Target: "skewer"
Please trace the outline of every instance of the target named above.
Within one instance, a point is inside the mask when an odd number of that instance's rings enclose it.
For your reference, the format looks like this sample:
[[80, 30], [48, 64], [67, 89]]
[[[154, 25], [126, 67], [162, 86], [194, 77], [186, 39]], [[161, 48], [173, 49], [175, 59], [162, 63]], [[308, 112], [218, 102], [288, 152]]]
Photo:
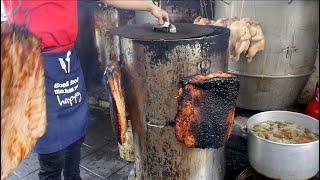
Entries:
[[213, 12], [213, 8], [212, 4], [213, 4], [212, 0], [210, 0], [211, 14], [211, 18], [213, 21], [214, 17]]
[[244, 5], [244, 0], [242, 0], [241, 8], [240, 15], [240, 21], [242, 18], [243, 11]]

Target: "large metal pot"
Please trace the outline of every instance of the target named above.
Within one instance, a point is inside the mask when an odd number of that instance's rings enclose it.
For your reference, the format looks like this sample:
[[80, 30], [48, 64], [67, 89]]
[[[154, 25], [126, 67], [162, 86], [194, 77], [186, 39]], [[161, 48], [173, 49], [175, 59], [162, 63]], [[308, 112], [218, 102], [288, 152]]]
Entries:
[[255, 135], [251, 131], [251, 127], [256, 123], [271, 120], [283, 120], [293, 122], [302, 127], [307, 128], [313, 132], [318, 134], [319, 130], [319, 121], [309, 116], [298, 113], [286, 111], [269, 111], [265, 112], [259, 113], [249, 118], [247, 122], [247, 128], [249, 133], [248, 138], [248, 153], [250, 165], [258, 172], [268, 177], [276, 179], [299, 180], [311, 178], [316, 175], [319, 170], [319, 140], [313, 142], [301, 144], [292, 144], [278, 143], [261, 138]]
[[308, 78], [313, 71], [304, 74], [283, 76], [257, 75], [250, 75], [238, 72], [228, 71], [238, 76], [240, 83], [240, 88], [239, 93], [240, 95], [237, 100], [237, 106], [242, 108], [254, 110], [270, 110], [275, 109], [280, 110], [290, 106], [294, 103], [298, 95], [306, 84]]
[[[248, 64], [244, 55], [241, 57], [240, 61], [228, 61], [228, 71], [240, 74], [240, 92], [239, 96], [247, 100], [238, 100], [237, 105], [243, 108], [258, 110], [273, 110], [286, 108], [292, 104], [305, 84], [308, 79], [302, 75], [311, 74], [314, 67], [314, 63], [316, 58], [316, 51], [318, 43], [319, 7], [319, 1], [298, 1], [294, 0], [286, 1], [271, 1], [267, 0], [251, 1], [223, 0], [215, 0], [215, 18], [238, 16], [238, 18], [249, 17], [260, 22], [263, 30], [266, 44], [264, 51], [258, 52], [252, 63]], [[255, 87], [261, 86], [261, 78], [258, 76], [268, 76], [267, 81], [270, 89], [277, 89], [277, 96], [283, 100], [283, 103], [269, 102], [275, 95], [274, 91], [265, 91]], [[283, 87], [289, 84], [285, 81], [292, 83], [292, 87], [298, 87], [288, 91]], [[302, 77], [292, 79], [292, 75]], [[282, 86], [277, 86], [282, 80]], [[281, 81], [277, 76], [282, 76]]]

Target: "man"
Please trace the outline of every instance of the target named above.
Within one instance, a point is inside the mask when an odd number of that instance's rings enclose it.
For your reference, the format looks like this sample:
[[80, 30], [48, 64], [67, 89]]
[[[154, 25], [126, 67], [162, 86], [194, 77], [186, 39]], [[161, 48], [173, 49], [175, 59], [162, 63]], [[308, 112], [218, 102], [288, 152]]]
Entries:
[[[41, 39], [41, 45], [45, 68], [46, 103], [47, 121], [47, 129], [45, 135], [39, 139], [34, 149], [38, 154], [40, 166], [39, 179], [44, 179], [57, 180], [61, 179], [61, 173], [63, 169], [64, 180], [74, 179], [76, 180], [81, 179], [79, 167], [80, 157], [80, 148], [88, 127], [88, 107], [86, 90], [83, 75], [78, 57], [74, 48], [74, 43], [77, 37], [77, 30], [78, 26], [77, 21], [77, 0], [56, 1], [46, 0], [3, 0], [9, 24], [14, 23], [25, 26], [33, 33]], [[105, 4], [118, 8], [148, 11], [155, 16], [160, 24], [169, 20], [168, 14], [155, 5], [151, 1], [117, 0], [105, 0]]]

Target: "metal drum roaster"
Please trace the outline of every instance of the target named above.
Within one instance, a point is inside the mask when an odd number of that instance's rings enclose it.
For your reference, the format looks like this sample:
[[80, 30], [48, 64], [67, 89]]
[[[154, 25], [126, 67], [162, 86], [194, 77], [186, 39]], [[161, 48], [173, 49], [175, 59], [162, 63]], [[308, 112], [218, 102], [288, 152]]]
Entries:
[[[233, 116], [239, 85], [239, 81], [234, 77], [224, 73], [211, 73], [215, 71], [224, 71], [227, 63], [229, 30], [227, 28], [210, 26], [201, 26], [190, 24], [176, 23], [177, 33], [173, 34], [153, 31], [151, 24], [133, 25], [116, 28], [113, 33], [120, 36], [121, 50], [120, 62], [112, 63], [107, 70], [107, 77], [116, 107], [115, 115], [117, 120], [119, 143], [126, 143], [125, 132], [127, 119], [131, 120], [133, 130], [135, 153], [135, 179], [185, 179], [196, 180], [200, 179], [215, 180], [223, 179], [225, 175], [225, 165], [224, 146], [230, 134], [233, 124]], [[183, 115], [188, 113], [201, 118], [188, 118], [184, 119]], [[184, 132], [184, 126], [188, 131], [190, 136]]]
[[[133, 24], [134, 22], [134, 11], [122, 10], [117, 9], [112, 7], [106, 7], [103, 3], [99, 2], [95, 8], [93, 14], [93, 18], [94, 32], [95, 42], [100, 68], [104, 70], [107, 66], [109, 64], [116, 61], [120, 61], [120, 44], [119, 37], [112, 35], [110, 31], [111, 29], [122, 25]], [[121, 158], [127, 161], [134, 161], [134, 150], [132, 146], [132, 140], [131, 125], [129, 122], [126, 135], [129, 140], [123, 144], [119, 144], [119, 152]], [[109, 98], [110, 107], [111, 114], [113, 114], [113, 110], [114, 104], [112, 104], [112, 100]], [[115, 122], [114, 121], [114, 117], [111, 117], [111, 121]], [[114, 125], [113, 129], [115, 129]]]
[[[105, 69], [107, 65], [115, 61], [120, 61], [120, 47], [121, 45], [118, 36], [114, 36], [110, 33], [110, 29], [120, 26], [137, 23], [138, 24], [150, 22], [151, 23], [156, 23], [156, 19], [148, 12], [140, 11], [135, 11], [121, 10], [110, 7], [106, 7], [101, 1], [95, 9], [93, 18], [94, 22], [94, 34], [96, 47], [98, 55], [98, 59], [100, 64], [101, 69]], [[213, 17], [213, 6], [214, 2], [211, 0], [189, 1], [171, 0], [169, 1], [163, 0], [152, 1], [170, 14], [170, 22], [178, 23], [181, 22], [192, 22], [194, 18], [200, 14], [203, 16], [208, 16]], [[120, 157], [128, 161], [133, 161], [133, 153], [134, 151], [130, 141], [119, 146]], [[110, 106], [111, 114], [113, 114], [114, 105], [112, 100], [109, 100]], [[127, 134], [128, 138], [132, 137], [131, 129], [129, 126]], [[111, 117], [112, 121], [114, 121], [114, 117]], [[210, 3], [210, 7], [204, 5], [209, 5]], [[127, 125], [130, 126], [130, 123]]]

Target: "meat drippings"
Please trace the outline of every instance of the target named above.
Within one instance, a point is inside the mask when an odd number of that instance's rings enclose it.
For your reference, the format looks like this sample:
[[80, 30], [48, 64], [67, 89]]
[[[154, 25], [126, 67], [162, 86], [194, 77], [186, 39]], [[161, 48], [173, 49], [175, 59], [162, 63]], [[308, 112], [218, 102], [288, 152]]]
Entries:
[[15, 25], [9, 25], [4, 22], [1, 26], [1, 179], [5, 179], [19, 164], [31, 150], [34, 146], [37, 140], [45, 133], [46, 127], [46, 112], [45, 95], [44, 72], [43, 60], [41, 55], [40, 42], [37, 38], [26, 29]]
[[265, 139], [276, 142], [282, 143], [293, 144], [297, 144], [313, 142], [314, 141], [319, 140], [319, 135], [313, 133], [309, 130], [307, 128], [303, 128], [292, 122], [282, 121], [265, 121], [263, 122], [254, 124], [251, 129], [254, 134], [264, 139]]

